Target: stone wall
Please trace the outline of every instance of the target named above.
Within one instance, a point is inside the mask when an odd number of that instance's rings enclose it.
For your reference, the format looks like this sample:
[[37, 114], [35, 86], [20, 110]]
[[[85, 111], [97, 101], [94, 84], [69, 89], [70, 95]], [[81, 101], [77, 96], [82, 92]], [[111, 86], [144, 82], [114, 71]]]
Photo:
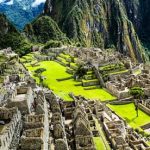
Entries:
[[145, 106], [141, 104], [139, 104], [139, 109], [140, 109], [149, 115], [150, 115], [150, 109], [149, 109]]
[[[1, 125], [0, 136], [0, 150], [7, 150], [9, 149], [13, 139], [16, 138], [17, 135], [18, 137], [17, 133], [15, 133], [17, 126], [18, 128], [18, 123], [21, 122], [21, 115], [20, 111], [16, 108], [6, 109], [8, 108], [0, 108], [0, 117], [3, 122], [4, 120], [4, 125]], [[21, 128], [19, 131], [20, 133]]]

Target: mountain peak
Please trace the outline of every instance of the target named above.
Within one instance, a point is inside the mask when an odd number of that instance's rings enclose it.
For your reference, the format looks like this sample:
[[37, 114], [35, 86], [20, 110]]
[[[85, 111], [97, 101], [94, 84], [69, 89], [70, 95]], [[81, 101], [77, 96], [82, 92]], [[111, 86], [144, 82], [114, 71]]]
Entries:
[[8, 18], [17, 28], [22, 30], [26, 24], [27, 24], [36, 18], [43, 10], [44, 5], [45, 1], [46, 0], [0, 0], [0, 12], [5, 14]]

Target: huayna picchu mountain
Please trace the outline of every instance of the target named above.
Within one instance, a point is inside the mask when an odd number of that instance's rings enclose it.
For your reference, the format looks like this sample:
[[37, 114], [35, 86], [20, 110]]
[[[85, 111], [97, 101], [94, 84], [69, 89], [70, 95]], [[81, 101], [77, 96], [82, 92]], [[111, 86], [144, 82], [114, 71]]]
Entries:
[[143, 43], [149, 43], [149, 26], [150, 22], [149, 13], [150, 2], [147, 0], [143, 1], [143, 0], [93, 0], [46, 0], [43, 13], [30, 23], [25, 26], [24, 30], [24, 34], [29, 41], [35, 43], [40, 43], [44, 44], [49, 41], [59, 41], [65, 44], [70, 44], [78, 46], [89, 47], [98, 47], [102, 49], [113, 48], [111, 49], [116, 49], [123, 54], [131, 57], [133, 61], [144, 62], [147, 60], [143, 46]]
[[108, 48], [115, 45], [120, 52], [126, 55], [130, 55], [134, 60], [137, 59], [140, 61], [142, 61], [144, 57], [142, 50], [141, 44], [135, 29], [137, 22], [135, 18], [139, 15], [136, 9], [139, 9], [141, 3], [136, 1], [126, 0], [94, 0], [96, 1], [90, 0], [71, 0], [73, 1], [67, 0], [47, 0], [45, 6], [45, 15], [51, 16], [58, 24], [62, 30], [62, 31], [66, 33], [68, 37], [75, 40], [80, 42], [84, 46], [91, 46]]

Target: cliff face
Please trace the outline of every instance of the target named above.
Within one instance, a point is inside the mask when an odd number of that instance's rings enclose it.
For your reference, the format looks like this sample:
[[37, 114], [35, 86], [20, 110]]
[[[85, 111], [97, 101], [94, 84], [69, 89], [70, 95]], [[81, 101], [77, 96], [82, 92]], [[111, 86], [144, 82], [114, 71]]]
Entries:
[[[140, 28], [142, 24], [142, 20], [143, 16], [139, 13], [141, 6], [140, 0], [100, 0], [47, 0], [45, 6], [44, 14], [52, 17], [58, 24], [62, 31], [66, 33], [68, 37], [72, 39], [77, 42], [79, 42], [84, 46], [89, 46], [102, 47], [106, 48], [115, 45], [120, 52], [127, 55], [131, 56], [134, 60], [138, 59], [139, 61], [143, 60], [144, 55], [142, 51], [140, 42], [135, 30], [140, 33]], [[140, 22], [135, 18], [136, 14]]]
[[16, 37], [20, 36], [20, 34], [15, 28], [7, 19], [5, 15], [1, 14], [0, 15], [0, 25], [1, 23], [0, 28], [0, 48], [5, 48], [5, 46], [8, 46], [8, 48], [10, 43], [10, 46], [13, 45], [13, 41], [14, 37], [12, 40], [13, 35], [15, 37], [16, 35]]
[[145, 42], [150, 39], [150, 27], [149, 29], [150, 21], [150, 8], [149, 10], [150, 6], [150, 1], [148, 0], [123, 0], [123, 4], [125, 5], [127, 12], [128, 17], [132, 22], [135, 28], [135, 29], [139, 36], [141, 40]]
[[4, 14], [0, 14], [0, 49], [3, 49], [8, 47], [12, 47], [12, 49], [19, 53], [21, 55], [22, 55], [30, 51], [31, 43], [18, 31], [17, 30], [9, 21]]

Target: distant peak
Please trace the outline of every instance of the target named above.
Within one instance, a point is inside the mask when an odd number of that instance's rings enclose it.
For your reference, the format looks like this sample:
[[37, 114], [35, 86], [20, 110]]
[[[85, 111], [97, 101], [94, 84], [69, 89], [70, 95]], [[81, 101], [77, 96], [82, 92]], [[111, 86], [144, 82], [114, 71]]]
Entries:
[[45, 3], [46, 0], [36, 0], [32, 3], [32, 7], [36, 7], [42, 3]]
[[13, 0], [0, 0], [0, 3], [5, 3], [7, 5], [13, 5]]

